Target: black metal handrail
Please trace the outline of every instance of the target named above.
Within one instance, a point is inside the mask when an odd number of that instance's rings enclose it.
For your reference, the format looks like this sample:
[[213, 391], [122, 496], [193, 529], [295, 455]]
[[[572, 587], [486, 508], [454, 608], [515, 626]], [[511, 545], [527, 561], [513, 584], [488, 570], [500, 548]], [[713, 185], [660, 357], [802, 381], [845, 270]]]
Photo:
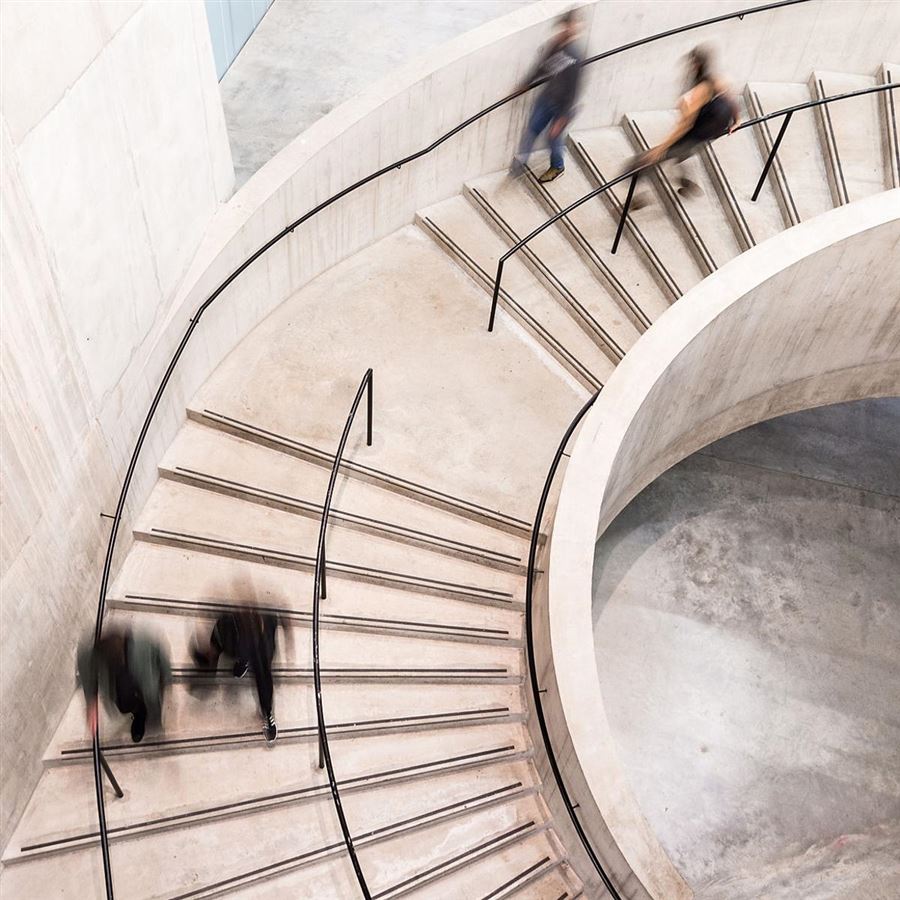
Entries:
[[319, 747], [319, 769], [325, 766], [330, 789], [345, 845], [365, 900], [372, 899], [349, 831], [336, 780], [328, 742], [323, 705], [319, 639], [319, 628], [321, 599], [325, 598], [326, 535], [333, 494], [341, 462], [350, 430], [364, 392], [368, 391], [367, 414], [367, 446], [372, 445], [372, 415], [373, 371], [370, 367], [364, 375], [348, 414], [333, 462], [323, 507], [318, 540], [313, 585], [312, 638], [314, 683]]
[[535, 711], [545, 749], [560, 796], [580, 840], [593, 865], [613, 900], [620, 900], [620, 895], [602, 865], [575, 812], [576, 807], [569, 796], [554, 751], [543, 708], [542, 693], [538, 679], [534, 647], [533, 618], [533, 600], [537, 553], [540, 539], [542, 522], [546, 506], [559, 465], [571, 436], [599, 395], [598, 390], [581, 408], [571, 422], [559, 444], [548, 472], [535, 515], [531, 536], [527, 568], [525, 607], [525, 627], [529, 674]]
[[[513, 92], [469, 117], [425, 147], [383, 167], [343, 189], [320, 203], [289, 224], [261, 246], [223, 280], [194, 313], [164, 372], [144, 419], [129, 460], [113, 516], [101, 578], [95, 628], [95, 643], [101, 638], [109, 582], [118, 534], [133, 477], [151, 424], [174, 371], [204, 313], [238, 277], [258, 259], [297, 228], [342, 198], [386, 174], [429, 154], [455, 135], [494, 111], [546, 82], [545, 78]], [[742, 19], [747, 16], [807, 2], [811, 0], [780, 0], [774, 2], [710, 18], [674, 28], [617, 47], [584, 60], [585, 66], [619, 53], [675, 35], [731, 19]], [[103, 869], [107, 900], [114, 900], [114, 895], [102, 778], [101, 753], [98, 711], [98, 726], [92, 741], [92, 753]]]
[[[493, 328], [500, 295], [502, 276], [505, 262], [543, 231], [589, 200], [600, 195], [621, 182], [631, 178], [627, 196], [621, 212], [611, 252], [616, 253], [634, 193], [638, 172], [628, 171], [599, 186], [554, 214], [514, 244], [499, 258], [494, 282], [488, 328], [489, 333]], [[763, 182], [772, 164], [792, 115], [796, 111], [820, 106], [855, 97], [891, 90], [900, 87], [900, 83], [888, 83], [805, 102], [754, 118], [740, 124], [734, 132], [784, 116], [785, 120], [769, 153], [761, 175], [751, 199], [756, 201]]]

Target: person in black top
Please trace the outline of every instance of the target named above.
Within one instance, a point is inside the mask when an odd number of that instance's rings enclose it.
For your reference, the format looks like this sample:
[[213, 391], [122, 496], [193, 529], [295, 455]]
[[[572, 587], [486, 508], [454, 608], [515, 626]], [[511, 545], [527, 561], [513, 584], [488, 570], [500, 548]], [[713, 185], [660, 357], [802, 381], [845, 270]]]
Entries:
[[578, 40], [581, 24], [576, 12], [572, 10], [563, 15], [557, 22], [557, 31], [535, 66], [521, 85], [522, 89], [545, 77], [549, 79], [540, 88], [509, 172], [514, 178], [524, 173], [527, 160], [538, 137], [547, 130], [551, 151], [550, 166], [538, 179], [544, 183], [552, 181], [564, 172], [564, 133], [573, 116], [580, 87], [583, 53]]
[[[667, 160], [682, 163], [706, 143], [734, 131], [740, 122], [740, 109], [726, 82], [712, 72], [712, 53], [707, 47], [697, 46], [687, 55], [688, 89], [678, 101], [679, 120], [673, 129], [661, 143], [631, 160], [625, 171], [640, 171], [652, 165], [657, 165]], [[690, 197], [702, 192], [699, 187], [682, 173], [678, 177], [678, 192]], [[647, 204], [644, 197], [634, 196], [632, 209], [638, 209]]]
[[272, 613], [259, 611], [251, 607], [237, 607], [232, 611], [220, 615], [215, 622], [208, 641], [195, 640], [190, 650], [194, 661], [201, 669], [212, 671], [217, 669], [220, 655], [224, 655], [233, 660], [232, 671], [233, 677], [242, 678], [251, 669], [255, 678], [260, 709], [264, 724], [263, 730], [267, 743], [272, 744], [278, 735], [274, 714], [274, 690], [272, 665], [276, 647], [276, 630], [281, 624], [289, 644], [291, 636], [290, 627], [278, 616]]

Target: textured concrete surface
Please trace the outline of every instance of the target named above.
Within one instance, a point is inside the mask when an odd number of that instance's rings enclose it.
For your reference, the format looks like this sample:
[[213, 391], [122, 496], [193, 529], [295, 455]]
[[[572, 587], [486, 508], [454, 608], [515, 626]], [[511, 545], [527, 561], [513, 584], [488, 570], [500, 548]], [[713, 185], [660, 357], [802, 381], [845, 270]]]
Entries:
[[701, 898], [887, 898], [900, 892], [900, 663], [897, 653], [900, 631], [900, 398], [828, 407], [767, 422], [719, 441], [664, 474], [628, 506], [598, 543], [595, 564], [594, 622], [598, 666], [608, 715], [622, 760], [642, 809], [669, 854]]
[[407, 61], [485, 22], [528, 4], [529, 0], [375, 0], [339, 3], [323, 0], [276, 0], [220, 83], [234, 162], [237, 187], [314, 121]]

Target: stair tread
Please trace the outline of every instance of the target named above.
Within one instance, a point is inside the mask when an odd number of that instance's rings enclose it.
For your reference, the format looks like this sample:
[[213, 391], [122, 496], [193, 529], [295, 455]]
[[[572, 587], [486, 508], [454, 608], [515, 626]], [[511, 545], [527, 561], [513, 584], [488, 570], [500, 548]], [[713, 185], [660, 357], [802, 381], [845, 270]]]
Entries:
[[[259, 605], [311, 611], [313, 573], [139, 541], [132, 546], [113, 585], [111, 596], [146, 596], [175, 598], [185, 602], [241, 602], [237, 584], [250, 581]], [[378, 584], [335, 578], [328, 581], [327, 599], [323, 614], [353, 616], [356, 621], [371, 618], [398, 623], [431, 623], [463, 629], [480, 629], [499, 638], [520, 639], [522, 632], [522, 615], [520, 609], [493, 607], [448, 597], [422, 594]]]
[[[468, 644], [425, 638], [410, 640], [401, 636], [362, 634], [346, 631], [331, 631], [320, 634], [321, 650], [321, 663], [323, 670], [418, 669], [468, 669], [485, 671], [505, 671], [511, 676], [521, 674], [521, 651], [514, 647], [500, 647], [487, 644]], [[187, 617], [180, 615], [116, 609], [107, 618], [106, 627], [130, 627], [153, 634], [167, 648], [173, 668], [196, 667], [190, 656], [190, 643], [196, 634], [205, 641], [214, 623], [214, 617]], [[289, 667], [311, 670], [312, 664], [310, 629], [290, 628], [291, 642], [279, 634], [274, 663], [275, 668]], [[226, 674], [223, 662], [220, 674]]]
[[[597, 197], [574, 209], [568, 217], [602, 262], [606, 264], [648, 319], [652, 322], [670, 306], [669, 295], [657, 282], [646, 260], [639, 255], [629, 241], [622, 241], [614, 256], [611, 251], [618, 223], [601, 197]], [[584, 172], [577, 155], [573, 155], [573, 161], [566, 169], [565, 176], [538, 187], [528, 178], [528, 185], [537, 191], [544, 192], [555, 202], [555, 209], [562, 210], [591, 192], [595, 187]]]
[[[166, 825], [163, 820], [182, 815], [188, 825], [203, 815], [239, 815], [280, 801], [296, 803], [310, 801], [309, 788], [327, 789], [327, 777], [318, 767], [318, 747], [314, 742], [293, 745], [289, 751], [257, 745], [155, 757], [123, 757], [116, 760], [113, 770], [126, 795], [115, 799], [107, 787], [107, 825], [112, 829], [140, 826], [131, 834], [148, 833]], [[528, 741], [523, 726], [515, 723], [407, 733], [400, 742], [395, 735], [377, 735], [343, 739], [334, 754], [342, 795], [355, 790], [366, 790], [386, 780], [403, 781], [416, 776], [423, 785], [440, 770], [458, 771], [460, 778], [469, 778], [473, 766], [506, 765], [527, 753]], [[7, 856], [35, 844], [96, 832], [97, 818], [92, 769], [87, 760], [81, 764], [46, 767], [27, 810], [7, 848]]]
[[[341, 841], [330, 795], [304, 805], [284, 806], [247, 815], [192, 824], [189, 830], [175, 829], [155, 832], [136, 841], [118, 842], [114, 849], [117, 895], [124, 898], [148, 897], [148, 873], [152, 873], [152, 896], [169, 896], [184, 891], [191, 891], [289, 860]], [[345, 810], [352, 832], [368, 831], [422, 816], [483, 794], [509, 787], [521, 780], [517, 769], [499, 766], [484, 770], [477, 779], [443, 775], [429, 779], [429, 791], [411, 791], [391, 786], [346, 796]], [[47, 865], [39, 859], [23, 861], [4, 872], [4, 888], [14, 896], [29, 896], [28, 891], [16, 893], [34, 880], [36, 866], [41, 866], [47, 890], [40, 895], [50, 897], [85, 896], [71, 891], [69, 882], [81, 889], [92, 881], [88, 870], [98, 869], [96, 847], [88, 846], [57, 855], [49, 879]], [[526, 794], [493, 807], [480, 808], [449, 822], [420, 829], [428, 837], [442, 832], [462, 846], [473, 834], [484, 835], [534, 813], [536, 802]], [[384, 842], [391, 847], [390, 875], [415, 871], [430, 859], [438, 859], [444, 847], [398, 836]], [[359, 849], [376, 884], [380, 869], [371, 862], [380, 858], [378, 845]]]
[[[621, 348], [627, 352], [639, 336], [639, 332], [624, 313], [606, 283], [599, 280], [557, 229], [551, 227], [536, 236], [527, 246]], [[466, 188], [481, 195], [506, 222], [519, 240], [547, 220], [548, 215], [530, 193], [520, 179], [511, 179], [504, 173], [494, 173], [468, 182]]]
[[[424, 689], [422, 685], [402, 683], [372, 684], [362, 693], [357, 685], [338, 682], [323, 687], [325, 720], [334, 732], [352, 733], [354, 724], [366, 730], [433, 727], [438, 719], [465, 720], [469, 718], [522, 716], [523, 710], [520, 686], [507, 684], [433, 684]], [[102, 743], [108, 755], [119, 753], [134, 755], [152, 754], [172, 750], [184, 751], [226, 743], [252, 743], [263, 740], [255, 686], [249, 678], [229, 680], [211, 687], [174, 682], [165, 696], [162, 733], [149, 729], [141, 745], [132, 744], [129, 732], [131, 718], [118, 715], [103, 715]], [[282, 680], [275, 685], [275, 711], [280, 734], [289, 739], [300, 728], [299, 737], [309, 738], [315, 735], [316, 714], [313, 684]], [[78, 761], [91, 751], [84, 724], [84, 699], [80, 690], [74, 694], [44, 758], [50, 761]]]
[[[136, 529], [140, 534], [165, 535], [189, 535], [299, 556], [314, 561], [319, 537], [319, 521], [162, 478], [152, 490], [138, 519]], [[520, 587], [521, 577], [516, 574], [482, 566], [464, 559], [438, 554], [410, 545], [348, 529], [328, 528], [326, 554], [330, 570], [341, 564], [397, 573], [427, 580], [462, 585], [511, 597]]]
[[[685, 218], [691, 223], [697, 240], [704, 247], [704, 255], [709, 255], [715, 268], [719, 268], [731, 259], [737, 256], [741, 249], [735, 238], [733, 228], [720, 202], [711, 179], [698, 155], [688, 159], [680, 166], [686, 176], [700, 186], [704, 195], [686, 200], [676, 193], [674, 201]], [[627, 119], [643, 138], [648, 148], [660, 143], [672, 129], [678, 120], [678, 113], [673, 110], [653, 110], [628, 114]], [[677, 188], [670, 170], [671, 164], [667, 164], [646, 179], [656, 185], [658, 179], [653, 175], [661, 175], [673, 188]], [[677, 227], [683, 227], [681, 220], [673, 215], [673, 221]]]
[[[885, 157], [882, 127], [881, 97], [877, 94], [834, 102], [826, 106], [827, 113], [833, 132], [840, 163], [840, 172], [850, 202], [887, 189], [890, 183], [888, 161]], [[876, 77], [819, 70], [814, 70], [813, 77], [824, 97], [873, 87], [878, 83]], [[823, 108], [819, 107], [818, 114], [824, 116]]]
[[[704, 273], [696, 261], [684, 235], [674, 228], [665, 210], [654, 202], [643, 209], [632, 213], [628, 216], [645, 237], [651, 249], [682, 293], [694, 286], [704, 277]], [[573, 133], [573, 141], [596, 167], [598, 179], [608, 181], [618, 176], [636, 151], [620, 126], [607, 126]], [[613, 195], [623, 204], [627, 193], [628, 181], [609, 189]], [[628, 233], [627, 228], [623, 235], [623, 241]]]
[[[795, 112], [784, 135], [778, 154], [792, 198], [802, 222], [835, 207], [829, 185], [824, 156], [813, 108]], [[761, 114], [767, 114], [806, 102], [813, 99], [807, 84], [780, 82], [751, 82], [747, 89], [758, 99]], [[783, 122], [783, 116], [764, 124], [773, 142]]]
[[[517, 257], [513, 255], [504, 266], [502, 288], [554, 338], [603, 383], [615, 368], [597, 346], [565, 312], [549, 292]], [[433, 222], [458, 245], [488, 277], [490, 284], [482, 284], [485, 293], [484, 320], [487, 325], [490, 303], [487, 292], [491, 290], [499, 257], [508, 249], [508, 245], [499, 238], [464, 197], [456, 196], [420, 211], [418, 216], [423, 220]]]
[[[720, 165], [730, 191], [746, 224], [755, 245], [783, 231], [789, 222], [781, 209], [771, 175], [766, 177], [756, 202], [751, 199], [765, 162], [765, 157], [760, 151], [761, 144], [753, 129], [745, 128], [709, 144], [709, 150]], [[752, 117], [743, 98], [737, 98], [741, 109], [741, 120], [745, 121]], [[705, 159], [708, 168], [709, 159]]]
[[[277, 451], [188, 419], [169, 447], [160, 465], [165, 470], [188, 477], [193, 472], [282, 496], [287, 500], [298, 500], [313, 504], [321, 511], [330, 473], [328, 468]], [[430, 535], [443, 541], [461, 545], [460, 550], [471, 547], [473, 554], [487, 553], [513, 565], [520, 564], [527, 551], [527, 543], [525, 539], [352, 478], [338, 477], [334, 494], [331, 527], [344, 527], [339, 513], [343, 512]]]

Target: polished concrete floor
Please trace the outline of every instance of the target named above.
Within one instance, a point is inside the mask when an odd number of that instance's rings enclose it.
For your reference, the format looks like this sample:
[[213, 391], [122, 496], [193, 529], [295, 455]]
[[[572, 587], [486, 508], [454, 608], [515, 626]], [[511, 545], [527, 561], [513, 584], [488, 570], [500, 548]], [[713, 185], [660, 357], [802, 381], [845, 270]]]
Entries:
[[886, 900], [900, 897], [900, 398], [828, 407], [764, 423], [716, 443], [665, 473], [625, 510], [598, 544], [595, 565], [594, 621], [598, 667], [617, 747], [644, 814], [699, 899], [809, 898]]
[[415, 57], [471, 29], [528, 4], [527, 0], [308, 0], [276, 0], [220, 83], [236, 178], [237, 188], [296, 136], [328, 112]]

